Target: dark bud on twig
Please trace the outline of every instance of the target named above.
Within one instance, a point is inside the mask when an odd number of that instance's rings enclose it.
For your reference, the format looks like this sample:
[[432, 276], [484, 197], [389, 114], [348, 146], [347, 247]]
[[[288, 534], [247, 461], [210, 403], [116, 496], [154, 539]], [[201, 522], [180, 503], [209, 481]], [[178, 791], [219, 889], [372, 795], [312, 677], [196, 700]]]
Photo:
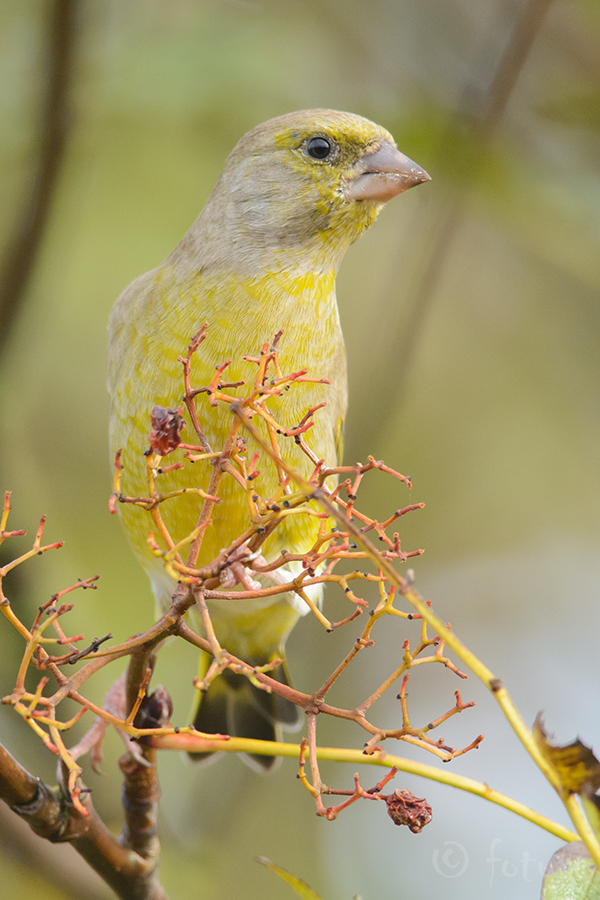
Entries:
[[158, 685], [152, 694], [145, 697], [135, 717], [134, 724], [136, 728], [159, 728], [167, 726], [170, 720], [173, 710], [172, 700], [168, 692], [162, 685]]

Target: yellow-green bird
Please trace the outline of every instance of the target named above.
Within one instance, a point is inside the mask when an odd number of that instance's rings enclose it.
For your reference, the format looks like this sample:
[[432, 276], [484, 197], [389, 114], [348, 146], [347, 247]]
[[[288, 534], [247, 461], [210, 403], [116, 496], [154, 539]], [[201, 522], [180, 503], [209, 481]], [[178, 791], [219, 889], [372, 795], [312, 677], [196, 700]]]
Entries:
[[[203, 210], [174, 251], [161, 265], [135, 280], [116, 301], [109, 322], [108, 387], [111, 398], [110, 434], [111, 454], [122, 448], [124, 495], [147, 497], [146, 461], [150, 416], [153, 406], [179, 407], [183, 391], [182, 365], [177, 360], [203, 322], [208, 322], [208, 338], [192, 360], [191, 385], [196, 388], [210, 384], [216, 364], [232, 359], [224, 376], [228, 382], [255, 380], [256, 366], [241, 357], [255, 354], [282, 329], [277, 355], [283, 373], [306, 369], [312, 377], [329, 380], [331, 384], [304, 383], [287, 392], [283, 401], [269, 401], [269, 408], [285, 428], [295, 427], [309, 408], [324, 403], [305, 438], [316, 457], [337, 465], [347, 401], [346, 359], [335, 293], [335, 274], [348, 247], [372, 224], [386, 200], [430, 178], [425, 171], [398, 151], [390, 133], [372, 122], [353, 114], [323, 109], [291, 113], [265, 122], [247, 133], [234, 148]], [[308, 610], [295, 595], [260, 600], [210, 601], [209, 608], [216, 634], [223, 648], [252, 665], [262, 665], [283, 656], [283, 644], [298, 618]], [[296, 706], [252, 686], [249, 680], [225, 670], [201, 697], [194, 723], [198, 730], [274, 741], [282, 726], [294, 727], [298, 719]], [[199, 565], [208, 564], [249, 526], [246, 492], [232, 477], [225, 477], [202, 547]], [[150, 579], [161, 609], [169, 607], [175, 584], [148, 546], [149, 518], [139, 509], [126, 504], [119, 508], [133, 549]], [[266, 558], [273, 558], [284, 548], [293, 553], [305, 553], [314, 543], [320, 520], [306, 516], [289, 516], [263, 548]], [[161, 513], [173, 539], [179, 542], [197, 525], [201, 501], [197, 495], [185, 495], [161, 504]], [[159, 488], [162, 493], [189, 485], [207, 488], [212, 466], [206, 463], [184, 466], [161, 477]], [[223, 403], [209, 416], [199, 412], [206, 437], [213, 450], [221, 450], [232, 423], [232, 414]], [[286, 460], [307, 478], [313, 466], [290, 439], [279, 446]], [[271, 459], [259, 459], [261, 496], [272, 497], [279, 482]], [[256, 756], [248, 761], [268, 768], [273, 758]], [[287, 677], [284, 663], [271, 674], [285, 683]]]

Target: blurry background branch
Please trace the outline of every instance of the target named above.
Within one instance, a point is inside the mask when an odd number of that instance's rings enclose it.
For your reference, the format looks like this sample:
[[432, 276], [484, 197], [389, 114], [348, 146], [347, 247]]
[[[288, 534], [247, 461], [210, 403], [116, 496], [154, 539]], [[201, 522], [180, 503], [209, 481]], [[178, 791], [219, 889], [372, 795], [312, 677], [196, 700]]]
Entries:
[[[414, 365], [414, 357], [420, 345], [430, 312], [437, 296], [440, 282], [446, 271], [454, 239], [461, 226], [470, 193], [487, 161], [487, 151], [506, 108], [552, 0], [527, 0], [517, 14], [505, 47], [492, 74], [489, 88], [483, 92], [480, 82], [480, 73], [473, 70], [467, 76], [458, 110], [453, 113], [434, 153], [440, 163], [448, 148], [458, 136], [463, 148], [462, 172], [457, 173], [457, 187], [447, 201], [446, 208], [433, 225], [431, 235], [427, 243], [427, 254], [422, 273], [414, 285], [413, 296], [407, 298], [407, 310], [401, 321], [402, 333], [393, 335], [393, 341], [387, 340], [387, 356], [383, 364], [384, 370], [395, 370], [399, 388], [397, 402], [401, 408], [407, 396], [409, 377]], [[486, 61], [494, 55], [491, 44], [485, 56]]]
[[40, 69], [39, 80], [40, 90], [39, 119], [34, 140], [30, 174], [22, 205], [18, 212], [4, 252], [0, 272], [0, 354], [7, 341], [23, 300], [31, 272], [43, 239], [73, 121], [73, 113], [71, 92], [76, 44], [78, 0], [54, 0], [45, 8], [46, 24], [42, 40], [45, 56], [44, 64]]

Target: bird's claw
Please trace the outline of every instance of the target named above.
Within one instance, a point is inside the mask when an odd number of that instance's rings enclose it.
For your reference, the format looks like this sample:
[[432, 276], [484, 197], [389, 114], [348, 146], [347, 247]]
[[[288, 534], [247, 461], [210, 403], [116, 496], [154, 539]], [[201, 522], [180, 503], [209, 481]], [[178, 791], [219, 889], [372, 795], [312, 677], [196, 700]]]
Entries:
[[257, 553], [249, 553], [246, 547], [241, 546], [235, 558], [230, 559], [227, 566], [221, 571], [220, 576], [221, 585], [227, 589], [231, 589], [239, 584], [247, 591], [256, 591], [262, 589], [262, 585], [256, 580], [252, 578], [245, 564], [250, 561], [254, 561], [260, 555]]

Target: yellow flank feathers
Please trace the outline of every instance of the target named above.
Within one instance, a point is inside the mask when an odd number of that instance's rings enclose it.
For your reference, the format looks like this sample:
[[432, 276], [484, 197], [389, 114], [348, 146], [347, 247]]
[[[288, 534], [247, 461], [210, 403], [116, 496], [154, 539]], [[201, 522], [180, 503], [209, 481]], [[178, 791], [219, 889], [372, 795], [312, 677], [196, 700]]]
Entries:
[[[201, 325], [208, 321], [208, 337], [192, 361], [191, 382], [194, 387], [209, 385], [217, 365], [231, 358], [225, 380], [253, 382], [257, 367], [241, 357], [255, 354], [282, 329], [277, 355], [284, 374], [305, 368], [311, 376], [331, 380], [331, 385], [303, 383], [286, 394], [283, 402], [269, 401], [269, 408], [285, 428], [296, 426], [309, 408], [325, 402], [305, 440], [317, 457], [335, 465], [347, 402], [346, 363], [335, 293], [335, 274], [346, 249], [375, 219], [384, 201], [430, 177], [397, 149], [389, 133], [359, 116], [327, 110], [295, 112], [266, 122], [246, 134], [233, 149], [202, 213], [170, 256], [159, 267], [135, 280], [116, 301], [109, 323], [108, 387], [111, 398], [110, 437], [112, 457], [120, 447], [124, 464], [122, 488], [126, 496], [147, 496], [145, 452], [153, 406], [178, 407], [183, 393], [182, 367], [177, 359]], [[287, 635], [304, 609], [293, 596], [259, 600], [211, 601], [210, 613], [218, 638], [225, 649], [256, 666], [280, 656]], [[296, 720], [295, 709], [226, 671], [203, 697], [194, 723], [201, 730], [274, 740], [280, 721], [291, 725]], [[212, 525], [203, 542], [199, 565], [208, 564], [248, 526], [246, 494], [233, 478], [224, 478]], [[149, 576], [160, 607], [168, 608], [175, 585], [147, 545], [148, 519], [139, 509], [126, 505], [119, 509], [133, 549]], [[291, 515], [263, 548], [273, 558], [282, 547], [300, 554], [311, 548], [318, 530], [318, 520]], [[160, 511], [175, 542], [194, 530], [200, 510], [199, 496], [191, 494], [163, 504]], [[188, 485], [208, 488], [211, 464], [199, 463], [161, 476], [161, 493]], [[231, 412], [222, 404], [201, 422], [212, 448], [221, 450], [232, 423]], [[277, 490], [277, 474], [270, 459], [259, 460], [261, 494], [267, 498]], [[281, 446], [286, 459], [307, 477], [313, 466], [290, 440]], [[256, 757], [267, 768], [272, 759]], [[276, 677], [287, 680], [284, 666]], [[175, 450], [169, 462], [182, 455]]]

